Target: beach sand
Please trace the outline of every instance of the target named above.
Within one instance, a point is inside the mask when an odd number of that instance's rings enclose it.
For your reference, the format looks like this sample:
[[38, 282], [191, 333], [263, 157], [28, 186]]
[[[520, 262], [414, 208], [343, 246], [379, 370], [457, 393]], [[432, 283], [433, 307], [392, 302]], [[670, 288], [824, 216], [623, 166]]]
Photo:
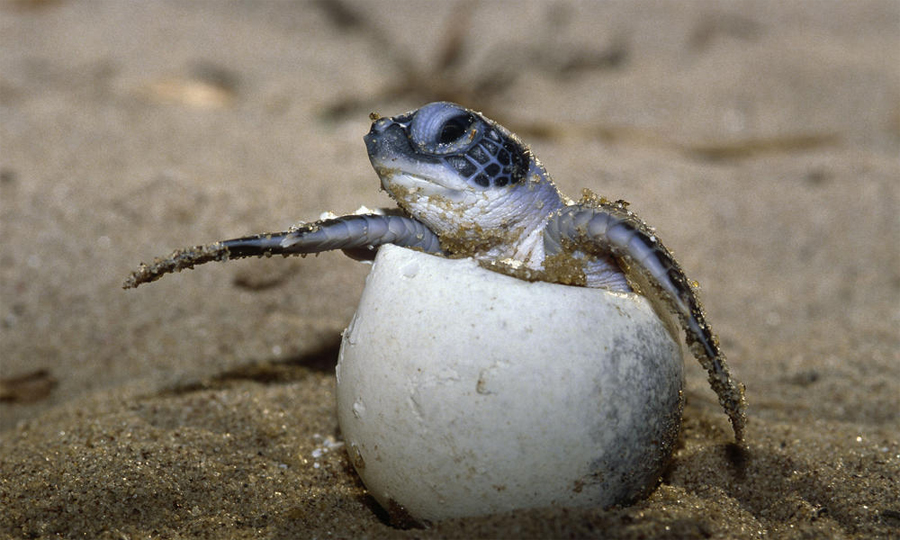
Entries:
[[[414, 2], [162, 2], [11, 0], [0, 6], [0, 536], [120, 538], [452, 538], [497, 537], [712, 538], [900, 538], [900, 2]], [[731, 430], [698, 364], [688, 357], [683, 437], [659, 488], [646, 500], [626, 508], [540, 509], [438, 523], [427, 529], [394, 528], [366, 493], [341, 446], [335, 411], [334, 371], [340, 334], [354, 312], [368, 268], [339, 254], [213, 264], [126, 292], [120, 284], [137, 265], [179, 247], [286, 227], [324, 212], [391, 205], [369, 165], [361, 137], [369, 130], [368, 112], [395, 115], [439, 98], [459, 101], [499, 121], [528, 141], [563, 191], [577, 198], [584, 187], [611, 199], [626, 199], [652, 225], [701, 287], [705, 307], [737, 378], [746, 384], [750, 420], [745, 451], [730, 445]]]

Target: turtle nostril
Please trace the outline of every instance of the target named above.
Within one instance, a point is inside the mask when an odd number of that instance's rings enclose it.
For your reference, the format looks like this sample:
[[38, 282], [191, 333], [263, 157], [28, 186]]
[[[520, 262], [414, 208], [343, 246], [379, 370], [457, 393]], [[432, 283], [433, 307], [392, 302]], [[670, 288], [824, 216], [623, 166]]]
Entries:
[[388, 156], [397, 156], [406, 155], [414, 152], [410, 145], [406, 132], [402, 124], [390, 119], [382, 119], [373, 123], [371, 130], [364, 137], [365, 144], [370, 158], [374, 156], [379, 156], [382, 160]]
[[385, 117], [377, 119], [373, 122], [369, 134], [378, 134], [382, 133], [395, 124], [392, 118]]
[[370, 130], [368, 134], [363, 137], [367, 147], [370, 152], [373, 150], [379, 139], [394, 123], [391, 118], [379, 118], [373, 122]]

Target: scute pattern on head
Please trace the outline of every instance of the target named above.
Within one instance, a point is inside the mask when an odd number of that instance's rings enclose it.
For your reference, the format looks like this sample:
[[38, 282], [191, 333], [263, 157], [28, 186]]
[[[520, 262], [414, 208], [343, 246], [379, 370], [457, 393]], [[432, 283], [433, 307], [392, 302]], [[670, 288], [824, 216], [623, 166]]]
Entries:
[[515, 139], [511, 134], [502, 139], [500, 134], [493, 125], [487, 131], [482, 139], [471, 146], [464, 156], [453, 156], [451, 159], [468, 164], [465, 168], [468, 174], [463, 174], [482, 187], [501, 187], [523, 181], [527, 175], [530, 153], [527, 147]]
[[381, 178], [383, 186], [402, 208], [434, 230], [453, 255], [470, 256], [482, 261], [511, 257], [524, 262], [534, 268], [539, 268], [543, 259], [540, 232], [552, 212], [565, 204], [549, 176], [524, 143], [501, 126], [477, 113], [451, 103], [439, 102], [427, 105], [416, 111], [392, 118], [378, 118], [365, 138], [371, 162]]

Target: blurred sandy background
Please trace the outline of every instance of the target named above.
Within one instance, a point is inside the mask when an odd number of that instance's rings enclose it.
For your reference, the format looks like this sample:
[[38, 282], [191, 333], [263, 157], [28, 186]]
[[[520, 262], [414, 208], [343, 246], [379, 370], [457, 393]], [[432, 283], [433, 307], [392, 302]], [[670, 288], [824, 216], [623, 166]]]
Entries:
[[[900, 2], [676, 2], [164, 1], [0, 0], [0, 535], [7, 537], [181, 538], [314, 537], [897, 538], [900, 527]], [[729, 448], [730, 429], [696, 362], [689, 358], [683, 441], [660, 487], [648, 500], [628, 508], [531, 511], [449, 522], [421, 531], [389, 526], [352, 471], [336, 428], [333, 373], [339, 335], [355, 309], [367, 268], [338, 254], [211, 265], [129, 292], [119, 286], [136, 264], [184, 245], [285, 228], [322, 212], [390, 205], [369, 166], [361, 138], [369, 128], [368, 112], [394, 115], [436, 99], [451, 99], [483, 111], [527, 140], [565, 192], [576, 196], [584, 186], [610, 198], [625, 198], [659, 232], [703, 290], [706, 308], [750, 403], [749, 449], [744, 455]]]

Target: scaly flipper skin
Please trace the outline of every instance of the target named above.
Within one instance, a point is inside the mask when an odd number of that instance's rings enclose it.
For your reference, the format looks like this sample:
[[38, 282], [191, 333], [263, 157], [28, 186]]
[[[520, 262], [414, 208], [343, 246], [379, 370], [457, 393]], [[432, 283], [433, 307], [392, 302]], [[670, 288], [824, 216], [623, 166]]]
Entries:
[[430, 253], [441, 253], [439, 238], [420, 222], [404, 216], [394, 215], [360, 214], [328, 219], [302, 225], [290, 231], [275, 233], [266, 233], [177, 250], [165, 258], [159, 258], [149, 265], [143, 264], [125, 281], [123, 288], [133, 288], [159, 279], [166, 274], [176, 272], [209, 262], [251, 257], [258, 257], [302, 255], [340, 249], [357, 259], [373, 259], [378, 246], [388, 243], [418, 249]]
[[707, 371], [709, 383], [716, 393], [720, 404], [728, 413], [737, 441], [743, 442], [746, 419], [743, 387], [731, 379], [724, 354], [708, 323], [694, 287], [670, 252], [655, 235], [655, 231], [629, 210], [623, 202], [610, 203], [601, 199], [585, 197], [579, 204], [565, 207], [552, 217], [543, 235], [546, 257], [578, 251], [588, 254], [603, 256], [612, 254], [629, 277], [635, 289], [652, 288], [640, 292], [660, 298], [669, 309], [677, 315], [686, 334], [686, 340], [693, 354]]
[[577, 203], [561, 195], [540, 162], [517, 136], [478, 113], [451, 103], [437, 102], [389, 119], [373, 115], [371, 131], [364, 138], [371, 163], [385, 190], [400, 206], [395, 215], [353, 215], [315, 222], [284, 233], [264, 234], [176, 251], [168, 257], [140, 267], [125, 283], [125, 289], [159, 279], [162, 275], [211, 261], [242, 257], [305, 254], [341, 248], [353, 258], [370, 259], [379, 245], [390, 243], [451, 257], [472, 257], [484, 267], [520, 278], [623, 291], [635, 290], [660, 300], [677, 315], [686, 333], [688, 345], [709, 374], [709, 381], [731, 420], [737, 443], [743, 443], [745, 421], [743, 389], [730, 377], [725, 358], [703, 312], [694, 286], [651, 228], [624, 207], [590, 195]]

